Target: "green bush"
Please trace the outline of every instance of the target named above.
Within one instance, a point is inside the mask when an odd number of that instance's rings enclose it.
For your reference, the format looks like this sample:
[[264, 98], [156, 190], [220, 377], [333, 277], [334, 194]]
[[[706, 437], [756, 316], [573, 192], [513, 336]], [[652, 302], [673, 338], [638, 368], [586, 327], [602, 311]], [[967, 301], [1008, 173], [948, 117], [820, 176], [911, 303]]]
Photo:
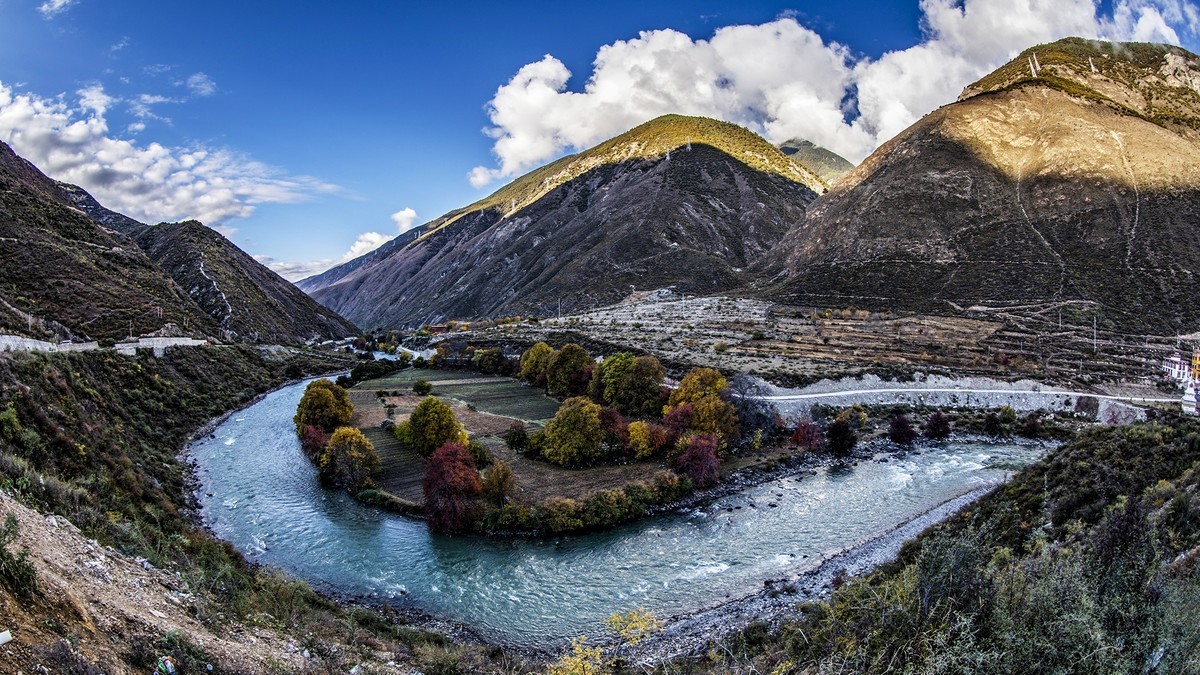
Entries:
[[14, 543], [18, 529], [18, 523], [15, 516], [9, 514], [0, 528], [0, 580], [16, 595], [26, 598], [32, 597], [37, 592], [36, 571], [33, 565], [28, 559], [28, 549], [23, 549], [19, 552], [10, 551], [10, 546]]

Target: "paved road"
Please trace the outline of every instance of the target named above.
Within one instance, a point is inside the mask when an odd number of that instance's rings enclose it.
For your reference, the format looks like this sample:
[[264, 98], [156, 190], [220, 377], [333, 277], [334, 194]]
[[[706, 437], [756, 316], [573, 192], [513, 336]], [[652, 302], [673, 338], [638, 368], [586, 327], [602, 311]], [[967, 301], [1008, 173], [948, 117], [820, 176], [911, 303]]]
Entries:
[[1033, 395], [1054, 395], [1078, 397], [1090, 397], [1099, 399], [1137, 403], [1178, 403], [1180, 397], [1145, 397], [1104, 395], [1084, 392], [1050, 389], [1037, 390], [1023, 389], [994, 389], [893, 387], [822, 392], [798, 394], [760, 396], [761, 400], [774, 401], [795, 401], [835, 397], [881, 394], [959, 393], [968, 394]]

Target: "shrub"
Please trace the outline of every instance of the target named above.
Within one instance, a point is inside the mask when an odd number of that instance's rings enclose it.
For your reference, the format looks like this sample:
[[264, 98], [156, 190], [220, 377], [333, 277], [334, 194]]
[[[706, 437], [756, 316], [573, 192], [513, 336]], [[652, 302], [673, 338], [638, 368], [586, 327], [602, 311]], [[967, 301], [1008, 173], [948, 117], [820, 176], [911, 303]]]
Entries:
[[796, 428], [790, 439], [800, 447], [811, 450], [819, 450], [825, 445], [824, 436], [819, 425], [811, 420], [801, 420], [797, 422]]
[[1023, 436], [1031, 438], [1038, 438], [1042, 436], [1044, 429], [1040, 416], [1035, 412], [1029, 414], [1022, 420], [1019, 433]]
[[460, 443], [448, 442], [438, 448], [428, 460], [423, 481], [425, 508], [431, 529], [436, 532], [458, 533], [470, 529], [478, 511], [476, 501], [482, 492], [482, 487], [473, 458], [465, 446]]
[[909, 421], [906, 415], [900, 414], [892, 417], [890, 421], [888, 436], [892, 442], [901, 445], [908, 445], [912, 444], [916, 437], [917, 433]]
[[433, 397], [426, 397], [415, 408], [408, 421], [396, 427], [397, 438], [423, 456], [428, 457], [438, 448], [447, 443], [465, 443], [467, 439], [465, 430], [455, 417], [449, 405], [442, 401]]
[[359, 429], [348, 427], [341, 427], [334, 432], [328, 443], [320, 453], [318, 463], [323, 480], [355, 493], [367, 484], [371, 474], [379, 470], [380, 461], [373, 445]]
[[433, 387], [426, 379], [418, 379], [412, 386], [412, 390], [415, 394], [423, 396], [429, 395], [432, 391]]
[[529, 447], [530, 443], [530, 439], [523, 423], [514, 421], [502, 437], [507, 446], [514, 451], [523, 454]]
[[675, 461], [675, 467], [679, 472], [688, 477], [697, 488], [704, 489], [719, 483], [719, 474], [720, 460], [717, 456], [718, 438], [709, 434], [695, 434], [680, 442], [686, 444]]
[[316, 461], [321, 452], [329, 441], [329, 434], [322, 429], [310, 424], [306, 424], [300, 436], [301, 447], [304, 452], [311, 460]]
[[543, 503], [545, 527], [552, 533], [562, 533], [583, 529], [584, 523], [581, 517], [579, 505], [573, 499], [561, 497], [551, 497]]
[[600, 407], [583, 396], [567, 399], [545, 429], [545, 446], [541, 452], [547, 460], [560, 465], [580, 465], [594, 462], [602, 457], [603, 430], [600, 419]]
[[832, 454], [839, 456], [846, 456], [851, 452], [857, 443], [857, 436], [850, 423], [840, 417], [828, 425], [826, 433], [826, 446]]
[[488, 469], [482, 482], [482, 492], [487, 499], [499, 506], [504, 506], [516, 488], [516, 479], [509, 465], [502, 460], [495, 460]]
[[924, 432], [929, 439], [939, 440], [946, 438], [951, 433], [951, 425], [948, 417], [939, 411], [934, 411], [927, 420], [925, 425]]
[[28, 559], [28, 549], [23, 549], [18, 553], [14, 553], [9, 547], [15, 540], [18, 529], [18, 523], [15, 517], [10, 514], [5, 519], [3, 524], [0, 528], [0, 579], [15, 595], [26, 598], [32, 597], [37, 590], [36, 577], [36, 571], [33, 565]]

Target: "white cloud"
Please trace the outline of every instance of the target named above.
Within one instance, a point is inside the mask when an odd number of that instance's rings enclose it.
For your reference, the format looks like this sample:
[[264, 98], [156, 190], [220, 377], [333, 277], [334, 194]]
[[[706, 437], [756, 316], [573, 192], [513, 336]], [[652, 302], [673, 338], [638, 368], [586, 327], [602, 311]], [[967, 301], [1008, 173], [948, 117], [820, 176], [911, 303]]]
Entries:
[[[114, 101], [98, 84], [77, 92], [77, 105], [69, 104], [65, 96], [45, 98], [32, 94], [18, 93], [0, 81], [0, 138], [51, 177], [85, 187], [104, 205], [139, 220], [152, 223], [195, 218], [219, 230], [231, 220], [249, 217], [258, 203], [293, 203], [303, 201], [318, 193], [335, 191], [336, 187], [310, 177], [293, 176], [228, 150], [203, 147], [168, 147], [157, 143], [141, 144], [111, 135], [105, 113]], [[128, 128], [130, 133], [142, 130], [135, 125]]]
[[417, 214], [414, 209], [407, 207], [392, 214], [391, 219], [396, 225], [400, 235], [416, 226], [416, 222]]
[[600, 47], [587, 80], [577, 91], [568, 86], [572, 75], [562, 62], [550, 55], [526, 65], [497, 90], [487, 107], [497, 167], [476, 166], [467, 176], [474, 187], [481, 187], [498, 178], [509, 178], [568, 151], [586, 148], [662, 114], [675, 113], [710, 116], [742, 124], [777, 142], [799, 135], [856, 161], [936, 107], [953, 101], [964, 87], [1032, 45], [1070, 36], [1180, 43], [1180, 33], [1195, 35], [1200, 27], [1200, 11], [1192, 0], [1114, 0], [1111, 13], [1105, 14], [1097, 0], [920, 0], [923, 39], [919, 44], [872, 59], [858, 57], [842, 45], [828, 42], [788, 14], [766, 24], [723, 27], [707, 40], [696, 40], [673, 30], [646, 31], [633, 39]]
[[375, 232], [366, 232], [359, 235], [347, 251], [338, 258], [317, 259], [305, 262], [296, 262], [280, 261], [268, 256], [259, 255], [255, 256], [257, 260], [288, 280], [294, 282], [325, 271], [335, 266], [352, 260], [376, 249], [395, 237]]
[[186, 87], [195, 95], [203, 97], [211, 96], [217, 92], [217, 85], [209, 76], [202, 72], [197, 72], [186, 79]]
[[65, 11], [78, 2], [78, 0], [46, 0], [41, 4], [37, 8], [44, 18], [51, 19]]

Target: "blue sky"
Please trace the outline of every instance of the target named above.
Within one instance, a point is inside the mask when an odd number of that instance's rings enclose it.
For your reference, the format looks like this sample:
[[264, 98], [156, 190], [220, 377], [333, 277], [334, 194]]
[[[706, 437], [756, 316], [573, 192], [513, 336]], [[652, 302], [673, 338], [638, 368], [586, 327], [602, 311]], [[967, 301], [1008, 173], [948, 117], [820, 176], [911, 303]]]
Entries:
[[522, 172], [666, 112], [705, 114], [741, 123], [777, 142], [794, 135], [808, 137], [857, 160], [933, 107], [950, 102], [962, 87], [1030, 45], [1071, 34], [1173, 41], [1195, 50], [1197, 11], [1184, 0], [1128, 0], [1098, 4], [1085, 0], [967, 0], [800, 2], [411, 3], [407, 2], [140, 2], [116, 0], [0, 0], [0, 137], [56, 178], [82, 184], [107, 205], [149, 222], [197, 216], [293, 279], [370, 249], [398, 232], [481, 197]]

